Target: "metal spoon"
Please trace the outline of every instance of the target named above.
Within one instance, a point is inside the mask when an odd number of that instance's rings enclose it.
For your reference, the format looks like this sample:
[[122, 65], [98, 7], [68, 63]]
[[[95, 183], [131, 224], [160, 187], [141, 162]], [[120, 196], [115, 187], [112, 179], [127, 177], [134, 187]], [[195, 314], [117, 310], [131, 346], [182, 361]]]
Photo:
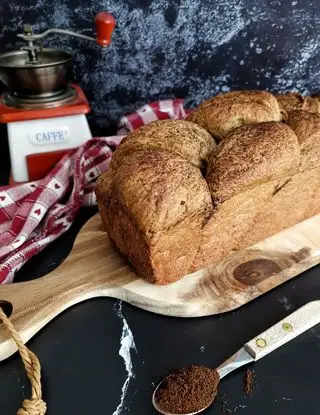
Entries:
[[[306, 331], [320, 322], [320, 300], [308, 303], [290, 315], [245, 344], [242, 348], [217, 368], [218, 373], [221, 379], [231, 372], [247, 364], [258, 360], [296, 337]], [[152, 396], [152, 402], [155, 409], [162, 415], [193, 415], [201, 413], [211, 405], [214, 399], [205, 407], [201, 408], [195, 412], [183, 414], [174, 414], [167, 412], [159, 407], [156, 400], [156, 394], [165, 379], [157, 385]]]

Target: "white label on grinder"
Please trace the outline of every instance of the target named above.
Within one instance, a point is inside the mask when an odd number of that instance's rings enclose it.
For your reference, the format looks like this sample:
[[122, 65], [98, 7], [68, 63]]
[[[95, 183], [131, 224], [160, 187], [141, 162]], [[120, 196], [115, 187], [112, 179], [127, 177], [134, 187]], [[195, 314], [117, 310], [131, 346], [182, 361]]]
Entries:
[[39, 145], [51, 145], [63, 143], [69, 140], [70, 136], [68, 127], [64, 126], [58, 129], [42, 129], [28, 134], [29, 139], [32, 144]]

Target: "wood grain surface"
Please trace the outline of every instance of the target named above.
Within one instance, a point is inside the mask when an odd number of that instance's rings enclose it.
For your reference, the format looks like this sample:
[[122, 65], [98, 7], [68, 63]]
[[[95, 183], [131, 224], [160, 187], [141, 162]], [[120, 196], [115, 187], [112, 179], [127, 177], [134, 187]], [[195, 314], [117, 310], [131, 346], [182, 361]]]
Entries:
[[[199, 271], [185, 277], [175, 283], [165, 286], [157, 286], [149, 284], [138, 277], [124, 258], [119, 255], [102, 228], [100, 216], [96, 215], [87, 222], [78, 235], [71, 252], [68, 257], [59, 267], [49, 274], [39, 279], [15, 284], [0, 286], [0, 303], [5, 305], [5, 310], [12, 310], [11, 319], [15, 327], [26, 342], [57, 315], [73, 305], [90, 298], [104, 296], [118, 298], [146, 310], [164, 315], [182, 317], [195, 317], [211, 315], [229, 311], [239, 307], [294, 277], [320, 262], [320, 214], [259, 243], [243, 251], [235, 252], [204, 270]], [[16, 351], [16, 347], [0, 324], [0, 360], [4, 360]]]

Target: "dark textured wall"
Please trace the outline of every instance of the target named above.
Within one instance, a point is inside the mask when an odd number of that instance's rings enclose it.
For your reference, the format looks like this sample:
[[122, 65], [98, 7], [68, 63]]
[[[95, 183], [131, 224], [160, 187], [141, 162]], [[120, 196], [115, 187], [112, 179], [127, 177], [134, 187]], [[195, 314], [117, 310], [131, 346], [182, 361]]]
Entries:
[[172, 97], [186, 97], [186, 104], [190, 106], [217, 92], [237, 88], [264, 88], [274, 90], [298, 90], [303, 93], [313, 93], [318, 92], [320, 31], [320, 0], [112, 0], [10, 0], [10, 4], [0, 0], [1, 49], [16, 45], [15, 33], [21, 30], [24, 21], [35, 25], [35, 31], [42, 31], [49, 27], [72, 28], [87, 34], [93, 34], [93, 21], [95, 13], [101, 10], [110, 11], [116, 18], [118, 25], [113, 37], [113, 45], [107, 49], [101, 49], [92, 43], [67, 37], [52, 36], [45, 44], [74, 51], [75, 78], [85, 91], [92, 105], [92, 124], [97, 132], [102, 132], [111, 120], [117, 120], [123, 114], [150, 100]]

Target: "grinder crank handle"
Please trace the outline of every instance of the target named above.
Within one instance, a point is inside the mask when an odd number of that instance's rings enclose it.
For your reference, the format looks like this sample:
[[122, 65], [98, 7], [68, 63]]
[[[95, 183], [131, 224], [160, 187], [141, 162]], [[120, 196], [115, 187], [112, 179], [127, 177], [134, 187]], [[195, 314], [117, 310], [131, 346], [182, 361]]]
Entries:
[[96, 38], [72, 31], [63, 29], [55, 28], [51, 28], [40, 34], [34, 34], [31, 25], [24, 25], [24, 33], [18, 34], [16, 36], [27, 42], [29, 46], [26, 50], [30, 49], [30, 43], [37, 41], [42, 39], [50, 34], [61, 34], [83, 39], [96, 42], [99, 46], [104, 47], [111, 45], [111, 40], [112, 34], [116, 24], [115, 18], [110, 14], [106, 12], [99, 12], [96, 16], [95, 20], [96, 26]]
[[308, 303], [268, 329], [244, 345], [244, 349], [248, 352], [255, 361], [265, 356], [273, 351], [301, 334], [319, 323], [320, 323], [320, 300], [316, 300]]
[[110, 14], [105, 12], [99, 12], [96, 16], [95, 20], [96, 26], [97, 37], [96, 41], [99, 46], [104, 47], [109, 46], [111, 42], [112, 34], [116, 24], [116, 21], [114, 17]]

